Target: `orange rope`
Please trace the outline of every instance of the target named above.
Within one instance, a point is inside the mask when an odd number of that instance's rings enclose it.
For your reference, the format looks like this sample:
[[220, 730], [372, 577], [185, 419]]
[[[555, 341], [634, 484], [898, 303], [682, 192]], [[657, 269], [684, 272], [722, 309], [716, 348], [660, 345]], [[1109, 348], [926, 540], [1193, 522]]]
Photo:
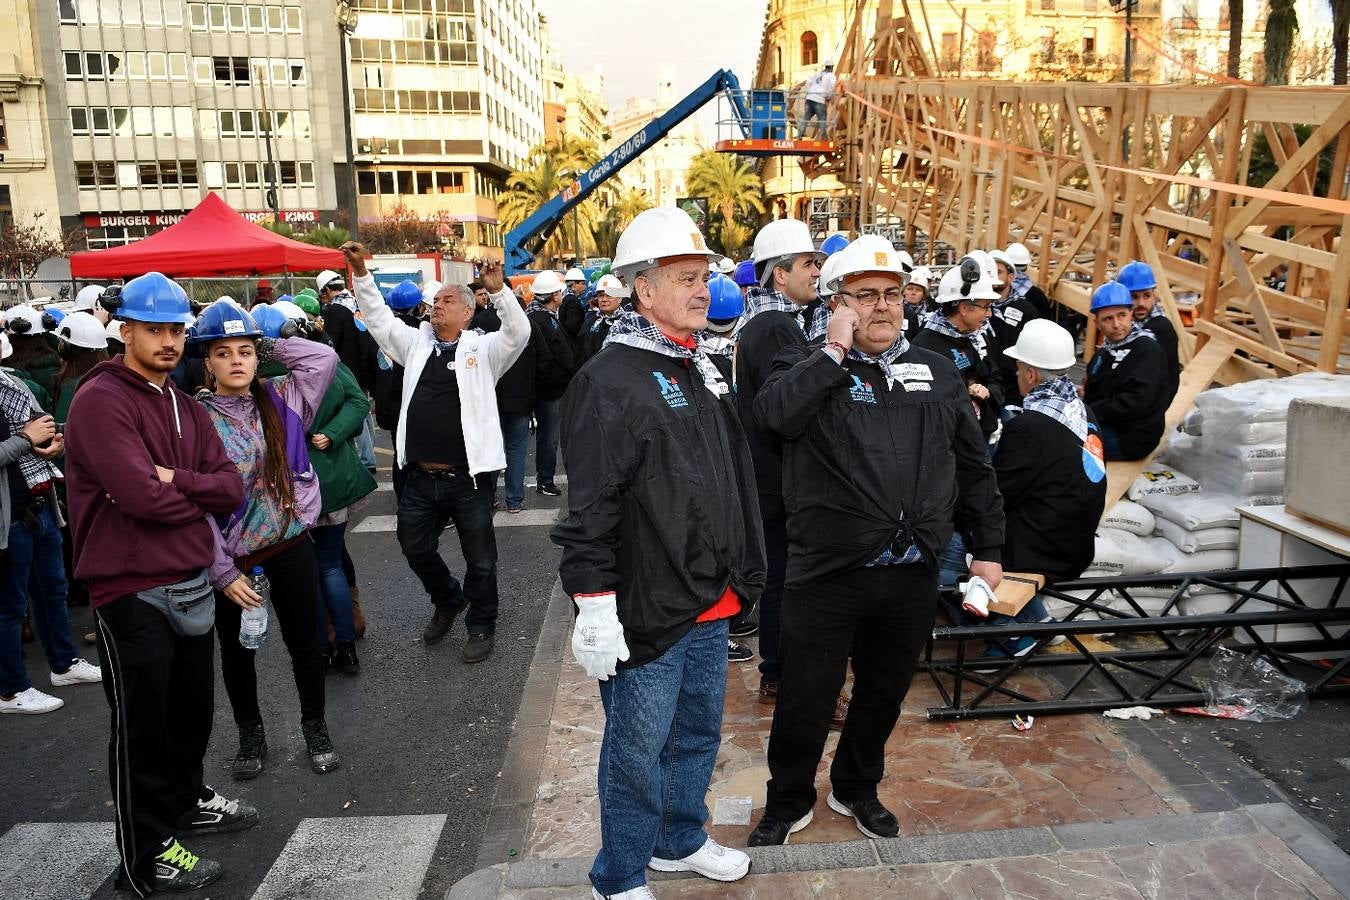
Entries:
[[1140, 33], [1138, 29], [1132, 26], [1125, 26], [1134, 38], [1160, 55], [1190, 72], [1224, 83], [1247, 86], [1257, 86], [1255, 82], [1234, 78], [1226, 74], [1207, 71], [1190, 64], [1171, 55], [1162, 47], [1154, 43]]

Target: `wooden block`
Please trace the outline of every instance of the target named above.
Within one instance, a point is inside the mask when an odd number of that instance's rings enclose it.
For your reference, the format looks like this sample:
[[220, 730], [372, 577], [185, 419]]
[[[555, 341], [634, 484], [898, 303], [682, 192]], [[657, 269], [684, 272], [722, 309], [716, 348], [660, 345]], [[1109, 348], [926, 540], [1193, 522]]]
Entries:
[[1017, 615], [1045, 584], [1045, 576], [1028, 573], [1013, 573], [1005, 572], [995, 594], [994, 600], [989, 605], [990, 612], [1011, 616]]

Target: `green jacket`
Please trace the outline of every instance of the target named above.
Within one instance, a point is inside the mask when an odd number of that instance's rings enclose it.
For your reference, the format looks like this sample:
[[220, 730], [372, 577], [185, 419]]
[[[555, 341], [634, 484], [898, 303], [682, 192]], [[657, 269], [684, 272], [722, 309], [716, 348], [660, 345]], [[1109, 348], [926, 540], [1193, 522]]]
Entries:
[[59, 392], [55, 391], [56, 386], [53, 380], [53, 392], [56, 393], [53, 415], [59, 426], [67, 422], [69, 410], [75, 393], [83, 378], [70, 378], [60, 385]]
[[[62, 360], [53, 352], [34, 358], [28, 370], [32, 379], [41, 385], [51, 398], [51, 386], [60, 370]], [[45, 410], [51, 408], [44, 405]]]
[[23, 382], [33, 394], [39, 405], [45, 411], [52, 411], [51, 396], [47, 386], [52, 382], [50, 378], [40, 381], [27, 370], [15, 368], [5, 367], [13, 376]]
[[[323, 513], [328, 514], [349, 506], [374, 491], [376, 487], [375, 479], [361, 462], [353, 440], [361, 431], [370, 408], [369, 401], [348, 367], [339, 364], [333, 381], [321, 402], [308, 435], [323, 434], [331, 440], [331, 446], [322, 452], [310, 444], [308, 448], [309, 459], [319, 479]], [[276, 362], [267, 362], [260, 367], [259, 376], [271, 378], [286, 374], [286, 369]]]

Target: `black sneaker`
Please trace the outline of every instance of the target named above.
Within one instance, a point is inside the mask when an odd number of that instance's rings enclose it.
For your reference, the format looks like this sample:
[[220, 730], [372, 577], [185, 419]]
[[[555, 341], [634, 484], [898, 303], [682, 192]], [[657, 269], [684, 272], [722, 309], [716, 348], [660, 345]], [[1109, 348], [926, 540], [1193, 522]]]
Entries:
[[164, 845], [165, 849], [154, 858], [155, 873], [153, 880], [153, 891], [176, 892], [196, 891], [218, 879], [223, 871], [219, 863], [204, 859], [188, 851], [175, 838], [169, 838]]
[[463, 661], [468, 664], [473, 664], [481, 662], [488, 658], [494, 646], [494, 636], [490, 634], [470, 634], [462, 652]]
[[228, 800], [209, 786], [203, 786], [203, 794], [189, 810], [180, 817], [178, 824], [180, 830], [198, 834], [228, 833], [246, 830], [259, 822], [258, 810], [238, 800]]
[[535, 487], [535, 491], [540, 494], [555, 497], [561, 496], [562, 490], [555, 484], [544, 484], [540, 483]]
[[753, 619], [741, 622], [732, 624], [729, 629], [729, 636], [735, 638], [740, 638], [752, 636], [759, 631], [759, 623]]
[[765, 816], [750, 834], [747, 843], [747, 847], [786, 845], [789, 841], [790, 835], [799, 832], [811, 823], [813, 816], [812, 811], [808, 810], [804, 817], [794, 822]]
[[742, 663], [752, 661], [755, 657], [754, 652], [744, 645], [734, 640], [729, 640], [728, 661], [734, 663]]
[[264, 761], [268, 750], [263, 725], [257, 723], [240, 727], [239, 748], [231, 767], [232, 776], [236, 780], [249, 780], [258, 776], [263, 771]]
[[310, 759], [310, 764], [313, 771], [319, 774], [325, 774], [339, 767], [340, 761], [327, 731], [326, 724], [322, 719], [309, 722], [302, 722], [302, 731]]
[[360, 671], [360, 664], [355, 649], [355, 642], [338, 642], [336, 651], [333, 655], [331, 664], [336, 670], [348, 675], [357, 675]]
[[852, 801], [845, 801], [838, 798], [831, 792], [827, 798], [827, 803], [831, 809], [840, 814], [853, 818], [856, 826], [861, 833], [870, 838], [877, 839], [896, 837], [899, 832], [898, 820], [890, 811], [875, 798]]

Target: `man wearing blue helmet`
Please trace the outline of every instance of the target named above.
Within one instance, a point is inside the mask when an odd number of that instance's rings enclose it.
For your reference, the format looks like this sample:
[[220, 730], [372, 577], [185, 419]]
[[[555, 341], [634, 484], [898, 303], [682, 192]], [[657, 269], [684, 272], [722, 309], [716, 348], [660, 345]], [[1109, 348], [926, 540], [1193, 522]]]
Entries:
[[1170, 381], [1170, 395], [1174, 396], [1178, 388], [1181, 368], [1179, 357], [1179, 339], [1174, 326], [1163, 310], [1161, 302], [1156, 299], [1156, 279], [1150, 267], [1143, 262], [1132, 261], [1121, 268], [1117, 280], [1129, 290], [1132, 302], [1132, 318], [1155, 336], [1166, 357]]
[[1089, 308], [1105, 341], [1088, 365], [1083, 399], [1097, 419], [1107, 460], [1136, 460], [1146, 457], [1157, 445], [1164, 431], [1166, 412], [1171, 399], [1170, 383], [1163, 351], [1152, 333], [1132, 318], [1133, 303], [1128, 289], [1119, 282], [1109, 282], [1094, 290]]
[[[207, 571], [214, 558], [214, 537], [208, 516], [230, 516], [244, 499], [243, 484], [204, 407], [181, 394], [167, 378], [183, 353], [190, 308], [183, 289], [157, 272], [130, 281], [112, 301], [126, 352], [88, 372], [72, 404], [67, 432], [67, 484], [76, 577], [87, 581], [105, 670], [104, 689], [113, 715], [108, 758], [120, 859], [116, 886], [142, 897], [156, 890], [195, 890], [220, 877], [221, 866], [187, 851], [178, 839], [196, 833], [242, 830], [258, 822], [257, 811], [237, 801], [228, 801], [203, 783], [203, 756], [209, 741], [214, 711], [212, 590]], [[192, 603], [171, 605], [169, 596]]]

